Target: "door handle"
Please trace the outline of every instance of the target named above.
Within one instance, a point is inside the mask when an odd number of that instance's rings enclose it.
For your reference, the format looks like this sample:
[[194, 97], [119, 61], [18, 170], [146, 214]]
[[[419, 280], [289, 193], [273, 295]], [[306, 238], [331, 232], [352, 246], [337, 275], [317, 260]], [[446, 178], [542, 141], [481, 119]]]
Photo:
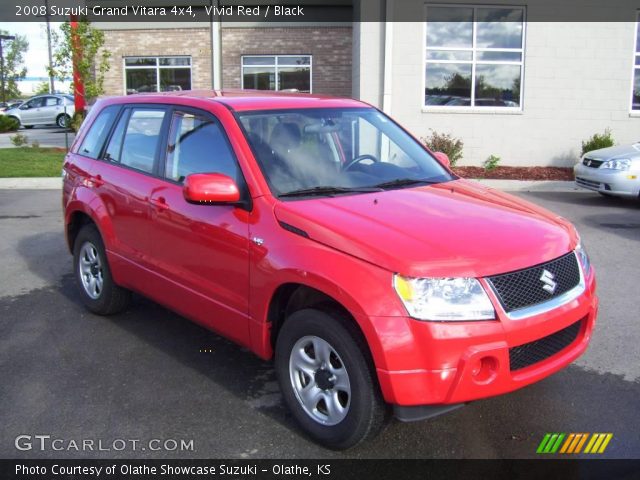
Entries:
[[149, 203], [160, 210], [165, 210], [169, 208], [169, 206], [166, 202], [165, 198], [163, 197], [158, 197], [156, 198], [151, 198], [149, 199]]

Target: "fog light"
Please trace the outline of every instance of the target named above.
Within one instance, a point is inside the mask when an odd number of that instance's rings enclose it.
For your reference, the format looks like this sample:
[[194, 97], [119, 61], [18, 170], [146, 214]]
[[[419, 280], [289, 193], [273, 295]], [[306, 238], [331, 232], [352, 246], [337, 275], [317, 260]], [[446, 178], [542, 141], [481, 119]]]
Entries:
[[637, 179], [637, 175], [627, 175], [627, 179], [629, 179], [633, 180]]
[[495, 357], [485, 356], [475, 361], [471, 370], [471, 375], [476, 383], [490, 383], [497, 376], [498, 362]]

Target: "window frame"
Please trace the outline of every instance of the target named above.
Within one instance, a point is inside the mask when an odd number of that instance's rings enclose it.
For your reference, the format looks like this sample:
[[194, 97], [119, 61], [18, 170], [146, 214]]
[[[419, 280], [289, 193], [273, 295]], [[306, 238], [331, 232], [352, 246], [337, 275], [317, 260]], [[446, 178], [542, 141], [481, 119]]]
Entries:
[[[104, 161], [103, 157], [117, 124], [122, 116], [123, 108], [122, 104], [110, 104], [101, 109], [88, 127], [86, 132], [73, 153], [75, 154], [91, 160]], [[92, 157], [83, 152], [82, 148], [99, 118], [110, 108], [117, 109], [112, 124], [108, 128], [105, 136], [102, 142], [98, 147], [96, 156]]]
[[194, 107], [178, 105], [171, 105], [168, 113], [170, 117], [164, 141], [163, 149], [160, 153], [158, 173], [159, 179], [175, 185], [183, 186], [185, 181], [178, 181], [167, 177], [166, 172], [169, 144], [171, 133], [171, 129], [173, 122], [173, 116], [177, 113], [199, 115], [203, 117], [212, 119], [217, 126], [219, 127], [226, 144], [236, 164], [238, 174], [238, 178], [234, 180], [242, 193], [247, 184], [237, 155], [230, 140], [229, 136], [221, 120], [214, 114], [208, 111]]
[[633, 109], [633, 105], [635, 85], [636, 71], [640, 76], [640, 64], [636, 64], [640, 58], [640, 49], [638, 49], [638, 42], [640, 39], [640, 34], [637, 32], [640, 25], [640, 10], [636, 10], [636, 20], [634, 23], [634, 42], [632, 51], [631, 74], [629, 105], [629, 112], [630, 116], [640, 116], [640, 109]]
[[305, 57], [309, 57], [309, 94], [313, 93], [313, 54], [243, 54], [241, 58], [240, 66], [241, 70], [240, 75], [241, 85], [241, 89], [245, 90], [244, 81], [244, 69], [246, 68], [255, 67], [255, 65], [244, 65], [244, 59], [248, 57], [274, 57], [275, 61], [274, 64], [264, 65], [257, 65], [261, 67], [275, 68], [275, 78], [276, 90], [263, 90], [267, 92], [277, 92], [282, 91], [280, 88], [278, 71], [279, 67], [290, 67], [293, 65], [278, 65], [278, 58]]
[[[159, 55], [155, 56], [141, 55], [128, 55], [122, 57], [123, 73], [123, 94], [128, 96], [127, 89], [127, 70], [156, 70], [156, 92], [143, 92], [146, 93], [161, 93], [160, 86], [160, 71], [170, 69], [189, 69], [189, 88], [186, 90], [191, 90], [193, 87], [193, 59], [191, 55]], [[178, 66], [168, 65], [166, 66], [160, 65], [160, 60], [165, 58], [189, 58], [189, 66]], [[155, 59], [156, 64], [152, 66], [151, 65], [129, 66], [126, 65], [126, 59], [134, 58]]]
[[[503, 4], [439, 4], [424, 4], [423, 16], [422, 61], [422, 73], [421, 104], [422, 110], [426, 112], [455, 113], [497, 113], [516, 114], [524, 112], [524, 89], [526, 46], [527, 18], [527, 7], [522, 5]], [[428, 63], [435, 64], [460, 64], [471, 65], [471, 105], [467, 106], [427, 105], [425, 100], [426, 92], [426, 69]], [[515, 107], [481, 106], [473, 105], [475, 98], [476, 68], [478, 64], [485, 65], [520, 65], [520, 93], [519, 106]], [[522, 25], [522, 39], [521, 48], [480, 48], [476, 47], [477, 37], [477, 10], [489, 8], [512, 9], [522, 11], [523, 16]], [[473, 10], [472, 34], [472, 44], [470, 48], [458, 47], [428, 47], [427, 43], [428, 23], [428, 17], [427, 12], [430, 7], [437, 8], [469, 8]], [[427, 60], [427, 51], [460, 51], [471, 52], [472, 56], [471, 60]], [[521, 53], [521, 62], [509, 61], [492, 61], [486, 60], [478, 61], [477, 52], [498, 52]]]

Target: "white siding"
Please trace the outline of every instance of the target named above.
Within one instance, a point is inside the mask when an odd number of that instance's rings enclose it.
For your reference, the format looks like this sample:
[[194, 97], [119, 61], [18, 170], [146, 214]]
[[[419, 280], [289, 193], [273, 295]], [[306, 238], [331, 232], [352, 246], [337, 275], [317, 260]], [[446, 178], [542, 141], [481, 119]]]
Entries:
[[[635, 41], [635, 22], [590, 23], [527, 22], [526, 30], [524, 92], [522, 112], [507, 113], [489, 109], [483, 112], [443, 113], [428, 112], [423, 108], [424, 44], [424, 22], [411, 22], [394, 29], [393, 60], [393, 85], [392, 116], [418, 136], [427, 136], [430, 128], [460, 137], [465, 143], [463, 165], [479, 165], [491, 154], [500, 155], [503, 165], [541, 165], [570, 166], [577, 160], [582, 140], [609, 127], [618, 143], [640, 141], [640, 116], [630, 115], [632, 70]], [[361, 67], [361, 85], [366, 77]]]

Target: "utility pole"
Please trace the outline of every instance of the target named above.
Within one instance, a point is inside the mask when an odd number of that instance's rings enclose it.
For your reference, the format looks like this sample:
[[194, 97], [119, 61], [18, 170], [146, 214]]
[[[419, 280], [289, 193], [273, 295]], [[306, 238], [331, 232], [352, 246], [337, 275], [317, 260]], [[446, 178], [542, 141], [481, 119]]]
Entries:
[[9, 35], [0, 35], [0, 75], [1, 79], [2, 101], [3, 103], [6, 102], [5, 78], [5, 68], [3, 50], [3, 40], [15, 40], [15, 36]]
[[51, 36], [49, 12], [48, 0], [45, 0], [46, 13], [45, 17], [46, 19], [47, 41], [48, 49], [49, 71], [49, 78], [50, 92], [48, 93], [54, 94], [55, 92], [54, 77], [51, 70], [53, 67], [52, 53]]

